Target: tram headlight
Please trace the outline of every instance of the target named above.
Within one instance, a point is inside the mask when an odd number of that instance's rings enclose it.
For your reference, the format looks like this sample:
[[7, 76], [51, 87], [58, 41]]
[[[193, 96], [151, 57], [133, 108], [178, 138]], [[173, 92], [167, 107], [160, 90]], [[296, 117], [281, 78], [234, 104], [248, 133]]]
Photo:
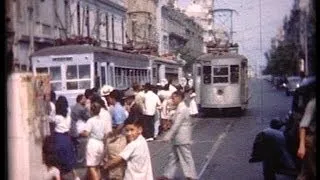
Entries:
[[223, 93], [223, 90], [219, 89], [218, 91], [217, 89], [217, 94], [220, 95], [224, 94]]

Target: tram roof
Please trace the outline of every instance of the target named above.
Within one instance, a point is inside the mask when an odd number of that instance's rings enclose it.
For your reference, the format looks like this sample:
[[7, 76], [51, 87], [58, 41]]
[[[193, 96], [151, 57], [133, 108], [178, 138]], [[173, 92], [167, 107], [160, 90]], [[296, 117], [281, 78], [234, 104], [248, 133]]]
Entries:
[[114, 50], [109, 49], [101, 47], [86, 45], [65, 45], [63, 46], [57, 46], [45, 48], [35, 52], [32, 55], [32, 57], [41, 56], [60, 55], [80, 54], [91, 53], [104, 53], [117, 56], [129, 58], [136, 58], [148, 60], [148, 58], [146, 56], [138, 54], [132, 54]]
[[244, 56], [239, 54], [231, 53], [219, 54], [219, 55], [211, 53], [206, 54], [202, 55], [196, 59], [198, 60], [196, 61], [203, 61], [215, 59], [224, 59], [235, 58], [248, 59]]

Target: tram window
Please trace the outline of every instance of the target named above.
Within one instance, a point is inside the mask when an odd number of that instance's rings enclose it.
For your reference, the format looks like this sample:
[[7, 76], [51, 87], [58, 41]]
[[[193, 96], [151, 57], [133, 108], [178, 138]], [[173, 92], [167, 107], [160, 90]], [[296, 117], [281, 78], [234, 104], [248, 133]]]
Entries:
[[79, 89], [89, 89], [90, 87], [90, 80], [88, 81], [79, 81], [78, 86]]
[[49, 84], [51, 84], [51, 87], [54, 92], [55, 91], [61, 91], [62, 90], [62, 86], [61, 82], [54, 82]]
[[73, 66], [67, 66], [67, 72], [66, 73], [67, 79], [77, 79], [77, 66], [75, 65], [71, 65]]
[[121, 68], [115, 68], [115, 86], [118, 87], [121, 80]]
[[89, 79], [90, 77], [90, 65], [81, 65], [77, 66], [79, 67], [79, 79]]
[[142, 82], [141, 76], [142, 72], [141, 74], [141, 70], [138, 70], [138, 76], [137, 81], [140, 85], [141, 80]]
[[228, 67], [214, 67], [214, 75], [228, 75]]
[[109, 67], [107, 74], [108, 72], [108, 84], [110, 84], [112, 86], [116, 85], [114, 84], [115, 70], [113, 67]]
[[203, 66], [203, 83], [206, 84], [210, 84], [211, 82], [211, 78], [212, 70], [211, 66]]
[[50, 72], [51, 80], [61, 80], [61, 71], [60, 67], [50, 67]]
[[232, 65], [230, 66], [231, 70], [230, 69], [231, 73], [230, 79], [231, 83], [238, 83], [239, 79], [239, 65]]
[[[102, 65], [100, 69], [101, 71], [101, 79], [102, 85], [106, 84], [106, 81], [105, 74], [106, 76], [105, 71], [105, 67], [103, 66]], [[80, 72], [79, 71], [79, 73], [80, 73]]]
[[[66, 74], [67, 82], [66, 81], [67, 90], [86, 89], [90, 88], [90, 65], [68, 65], [67, 68]], [[84, 83], [87, 85], [82, 85]], [[88, 83], [89, 81], [89, 85]]]
[[78, 89], [78, 82], [76, 81], [72, 81], [74, 82], [67, 82], [67, 90], [74, 90]]
[[215, 66], [213, 69], [214, 73], [213, 74], [213, 83], [228, 83], [228, 77], [229, 79], [228, 75], [229, 75], [228, 69], [229, 71], [228, 66]]
[[228, 77], [214, 77], [213, 79], [214, 83], [224, 83], [228, 82]]
[[36, 72], [39, 73], [48, 73], [48, 68], [36, 68]]

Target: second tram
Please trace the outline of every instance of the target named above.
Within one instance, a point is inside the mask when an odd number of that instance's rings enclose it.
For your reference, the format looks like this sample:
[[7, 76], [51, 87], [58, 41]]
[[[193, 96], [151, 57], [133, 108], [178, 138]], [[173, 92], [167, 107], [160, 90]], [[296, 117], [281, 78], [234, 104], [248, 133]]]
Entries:
[[202, 109], [216, 108], [219, 109], [232, 108], [236, 108], [239, 110], [246, 110], [250, 98], [249, 93], [248, 87], [247, 58], [241, 55], [233, 53], [217, 54], [209, 53], [203, 55], [199, 57], [194, 65], [194, 79], [196, 92], [198, 95], [198, 103]]
[[51, 78], [50, 82], [52, 90], [58, 95], [56, 96], [62, 95], [66, 96], [70, 104], [75, 103], [76, 96], [81, 93], [84, 93], [85, 89], [90, 89], [94, 87], [99, 88], [105, 84], [110, 85], [117, 89], [125, 89], [131, 87], [134, 82], [141, 84], [158, 82], [159, 79], [168, 77], [178, 79], [180, 78], [183, 66], [176, 62], [167, 61], [157, 57], [152, 57], [147, 55], [133, 54], [112, 50], [105, 48], [86, 45], [67, 45], [65, 46], [59, 46], [42, 49], [36, 52], [32, 56], [32, 68], [34, 74], [41, 73], [48, 73]]

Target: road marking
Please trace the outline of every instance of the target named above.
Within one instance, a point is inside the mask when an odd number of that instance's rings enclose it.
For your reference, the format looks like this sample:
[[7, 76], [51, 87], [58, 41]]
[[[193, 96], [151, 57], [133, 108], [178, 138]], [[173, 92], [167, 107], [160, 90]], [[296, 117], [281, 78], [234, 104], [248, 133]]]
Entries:
[[205, 171], [211, 160], [218, 149], [223, 140], [226, 136], [230, 129], [234, 121], [232, 121], [232, 122], [228, 124], [223, 133], [220, 134], [217, 140], [213, 145], [211, 149], [208, 153], [206, 157], [206, 160], [199, 174], [198, 175], [198, 179], [200, 180], [201, 178], [201, 177]]

